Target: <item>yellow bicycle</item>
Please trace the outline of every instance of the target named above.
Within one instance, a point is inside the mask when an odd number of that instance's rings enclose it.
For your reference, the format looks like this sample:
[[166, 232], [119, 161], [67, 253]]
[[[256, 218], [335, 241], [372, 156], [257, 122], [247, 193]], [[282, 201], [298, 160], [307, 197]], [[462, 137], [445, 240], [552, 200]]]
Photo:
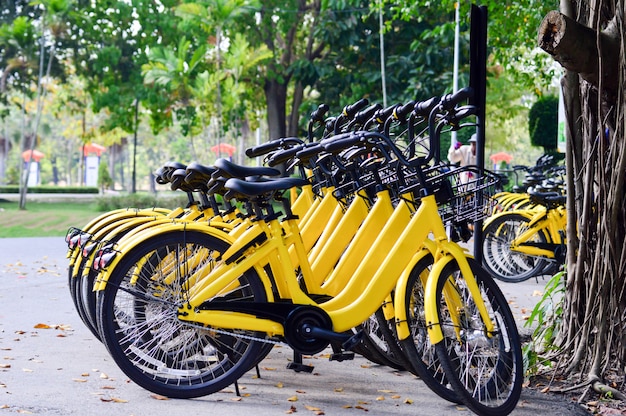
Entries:
[[[236, 238], [197, 223], [173, 223], [156, 235], [134, 240], [122, 253], [110, 257], [98, 282], [98, 322], [103, 339], [119, 367], [138, 384], [157, 393], [175, 397], [193, 397], [212, 393], [233, 382], [254, 365], [264, 343], [285, 342], [297, 351], [309, 354], [319, 352], [330, 344], [349, 350], [361, 340], [351, 330], [370, 317], [393, 291], [397, 336], [402, 343], [411, 336], [406, 293], [410, 272], [423, 255], [430, 236], [434, 263], [426, 281], [423, 312], [426, 331], [451, 385], [469, 408], [482, 414], [505, 414], [511, 412], [519, 398], [522, 378], [521, 348], [513, 317], [498, 287], [458, 245], [448, 239], [438, 208], [437, 197], [446, 194], [447, 175], [428, 176], [423, 167], [433, 155], [407, 160], [387, 136], [369, 132], [359, 132], [326, 144], [327, 151], [346, 141], [386, 155], [389, 163], [412, 172], [416, 182], [406, 185], [399, 194], [416, 194], [415, 202], [400, 198], [394, 206], [385, 201], [381, 203], [394, 209], [372, 244], [345, 251], [328, 276], [314, 276], [299, 231], [299, 225], [285, 202], [282, 222], [270, 202], [280, 191], [309, 183], [295, 178], [253, 183], [235, 179], [225, 182], [231, 194], [254, 204], [256, 222]], [[437, 146], [440, 128], [473, 114], [471, 106], [456, 108], [456, 103], [469, 95], [465, 92], [444, 98], [430, 116], [432, 149]], [[336, 291], [309, 293], [308, 288], [327, 288], [336, 278], [346, 283]], [[343, 264], [357, 264], [353, 275], [339, 277]], [[177, 259], [173, 267], [163, 268], [165, 257]], [[370, 213], [357, 232], [367, 229]], [[472, 199], [479, 204], [482, 196], [476, 193]], [[292, 260], [293, 252], [298, 260], [296, 269]]]

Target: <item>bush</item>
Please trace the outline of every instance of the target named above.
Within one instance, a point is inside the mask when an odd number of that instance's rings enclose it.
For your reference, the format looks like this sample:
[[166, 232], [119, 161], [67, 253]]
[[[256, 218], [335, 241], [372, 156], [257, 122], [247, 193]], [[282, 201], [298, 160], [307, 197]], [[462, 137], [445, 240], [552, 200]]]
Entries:
[[529, 132], [532, 146], [542, 146], [546, 152], [554, 151], [557, 147], [558, 123], [558, 97], [554, 96], [545, 96], [534, 103], [529, 112]]
[[[79, 194], [98, 194], [99, 192], [97, 187], [69, 186], [40, 185], [42, 186], [34, 186], [28, 187], [28, 193], [33, 194], [43, 194], [47, 193], [60, 194], [70, 194], [74, 193]], [[10, 193], [15, 194], [19, 193], [19, 185], [6, 185], [4, 186], [0, 186], [0, 193]]]
[[104, 196], [97, 199], [97, 210], [104, 212], [117, 209], [134, 208], [140, 208], [138, 209], [159, 207], [160, 208], [173, 209], [179, 207], [185, 207], [187, 204], [187, 196], [181, 193], [180, 196], [172, 197], [158, 197], [157, 195], [145, 193], [137, 193], [131, 194], [109, 196]]

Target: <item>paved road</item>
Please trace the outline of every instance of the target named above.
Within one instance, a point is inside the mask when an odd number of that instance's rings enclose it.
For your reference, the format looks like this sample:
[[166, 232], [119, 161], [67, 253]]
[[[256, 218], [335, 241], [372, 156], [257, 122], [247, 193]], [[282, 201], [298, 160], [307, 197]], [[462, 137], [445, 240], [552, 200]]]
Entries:
[[[75, 415], [156, 415], [189, 414], [244, 415], [283, 415], [295, 411], [299, 414], [356, 415], [367, 411], [372, 415], [436, 415], [441, 416], [471, 414], [466, 409], [452, 405], [440, 399], [412, 375], [375, 365], [361, 357], [344, 363], [330, 362], [320, 354], [309, 361], [316, 366], [313, 374], [294, 373], [284, 367], [291, 355], [289, 348], [276, 348], [261, 365], [261, 379], [251, 371], [240, 380], [242, 397], [237, 397], [232, 388], [204, 398], [189, 400], [162, 400], [129, 381], [117, 367], [102, 344], [93, 338], [75, 313], [67, 288], [66, 277], [65, 243], [59, 238], [27, 238], [21, 239], [0, 239], [0, 414]], [[581, 409], [554, 397], [525, 389], [514, 416], [545, 414], [556, 415], [586, 415]], [[521, 318], [528, 302], [536, 302], [535, 290], [541, 290], [541, 284], [530, 283], [503, 288], [511, 299], [513, 309]]]

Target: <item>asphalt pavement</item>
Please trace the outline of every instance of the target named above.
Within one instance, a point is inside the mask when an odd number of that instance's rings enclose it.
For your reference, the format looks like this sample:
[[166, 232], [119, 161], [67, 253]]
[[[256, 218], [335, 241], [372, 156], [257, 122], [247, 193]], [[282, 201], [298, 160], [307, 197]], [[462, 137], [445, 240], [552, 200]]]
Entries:
[[[448, 403], [434, 394], [418, 379], [410, 374], [374, 364], [361, 357], [340, 363], [328, 361], [324, 352], [306, 360], [315, 366], [313, 374], [297, 373], [285, 368], [293, 354], [288, 347], [276, 347], [260, 365], [260, 379], [254, 370], [246, 374], [239, 382], [240, 396], [236, 396], [234, 386], [212, 395], [193, 400], [176, 400], [157, 396], [132, 383], [117, 367], [102, 344], [93, 337], [76, 314], [67, 286], [66, 246], [62, 238], [15, 238], [0, 240], [0, 414], [73, 415], [161, 415], [184, 414], [247, 415], [259, 416], [292, 414], [331, 415], [357, 415], [365, 412], [371, 415], [436, 415], [441, 416], [471, 414], [466, 408]], [[543, 394], [531, 389], [524, 389], [519, 403], [512, 415], [519, 416], [543, 414], [558, 415], [587, 415], [581, 408], [552, 394]], [[521, 322], [540, 294], [543, 282], [530, 281], [526, 285], [504, 286], [503, 291], [509, 297], [512, 308]]]

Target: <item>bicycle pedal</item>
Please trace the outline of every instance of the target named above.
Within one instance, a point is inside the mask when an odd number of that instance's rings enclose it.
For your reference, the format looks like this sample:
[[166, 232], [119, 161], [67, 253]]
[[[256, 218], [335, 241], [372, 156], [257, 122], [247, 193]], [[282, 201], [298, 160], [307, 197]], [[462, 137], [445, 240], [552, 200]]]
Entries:
[[351, 350], [362, 341], [364, 335], [363, 331], [359, 331], [348, 339], [342, 343], [342, 347], [346, 350], [350, 351]]
[[335, 353], [331, 354], [329, 358], [330, 361], [336, 361], [340, 362], [349, 360], [353, 360], [355, 357], [355, 353], [350, 351], [346, 351], [348, 352]]
[[294, 372], [299, 372], [312, 373], [315, 366], [303, 364], [301, 363], [291, 362], [287, 364], [287, 369], [290, 369], [296, 371]]

